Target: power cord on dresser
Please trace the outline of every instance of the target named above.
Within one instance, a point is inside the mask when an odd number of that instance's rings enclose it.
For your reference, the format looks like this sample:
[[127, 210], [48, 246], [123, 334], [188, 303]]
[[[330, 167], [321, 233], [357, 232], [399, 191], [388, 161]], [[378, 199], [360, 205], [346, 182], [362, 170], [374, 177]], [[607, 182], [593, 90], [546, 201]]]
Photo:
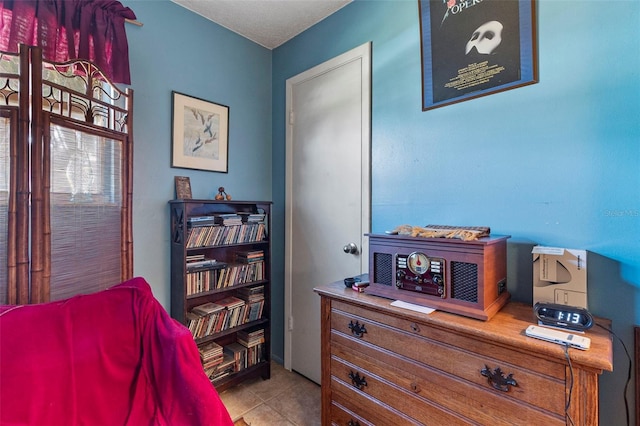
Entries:
[[[631, 357], [624, 342], [610, 329], [600, 324], [595, 324], [607, 331], [619, 341], [624, 349], [629, 363], [628, 374], [627, 381], [624, 388], [624, 397], [626, 413], [626, 424], [630, 425], [629, 407], [627, 397], [627, 392], [632, 376], [632, 362]], [[568, 398], [565, 407], [565, 416], [571, 425], [575, 425], [575, 424], [569, 413], [569, 408], [571, 404], [572, 394], [574, 383], [574, 375], [572, 363], [568, 352], [569, 344], [564, 344], [564, 351], [570, 372], [570, 381]]]
[[627, 348], [622, 339], [615, 334], [613, 330], [600, 324], [596, 322], [596, 325], [600, 327], [608, 332], [618, 340], [622, 346], [629, 362], [627, 380], [624, 389], [624, 395], [626, 418], [626, 424], [630, 426], [630, 421], [629, 406], [628, 402], [627, 395], [628, 388], [631, 382], [632, 376], [632, 360]]
[[569, 408], [571, 404], [573, 387], [574, 385], [574, 375], [573, 368], [569, 354], [568, 350], [570, 346], [567, 342], [563, 345], [564, 347], [564, 351], [566, 360], [567, 360], [570, 372], [570, 377], [569, 392], [567, 400], [565, 407], [565, 416], [571, 425], [575, 425], [574, 422], [569, 413]]

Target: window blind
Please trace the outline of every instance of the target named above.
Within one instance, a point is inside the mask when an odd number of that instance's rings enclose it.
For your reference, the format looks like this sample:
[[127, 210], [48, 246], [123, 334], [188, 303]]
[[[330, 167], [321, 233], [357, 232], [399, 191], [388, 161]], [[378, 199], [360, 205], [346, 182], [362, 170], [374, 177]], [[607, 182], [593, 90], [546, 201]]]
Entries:
[[105, 289], [133, 276], [132, 208], [132, 91], [118, 89], [91, 63], [79, 61], [72, 68], [67, 64], [43, 63], [41, 48], [22, 46], [18, 55], [0, 51], [0, 304], [35, 303], [61, 299]]
[[[10, 147], [9, 143], [10, 121], [9, 117], [0, 117], [0, 271], [8, 271], [7, 259], [8, 213], [9, 189], [10, 163]], [[0, 304], [7, 304], [7, 286], [8, 274], [4, 273], [0, 275]]]
[[122, 141], [91, 134], [87, 132], [52, 124], [50, 131], [51, 159], [50, 218], [51, 222], [51, 269], [50, 296], [51, 300], [63, 299], [79, 293], [91, 293], [111, 286], [119, 280], [122, 272], [120, 258], [122, 216]]

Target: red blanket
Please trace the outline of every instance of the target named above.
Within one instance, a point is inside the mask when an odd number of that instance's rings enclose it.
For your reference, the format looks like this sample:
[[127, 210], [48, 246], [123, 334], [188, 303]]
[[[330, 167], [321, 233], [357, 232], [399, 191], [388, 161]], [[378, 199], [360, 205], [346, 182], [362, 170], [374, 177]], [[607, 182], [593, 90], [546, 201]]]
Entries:
[[153, 296], [148, 284], [143, 278], [134, 278], [102, 292], [45, 304], [0, 307], [0, 425], [110, 425], [170, 425], [233, 425], [229, 414], [202, 369], [197, 348], [188, 329], [171, 318]]

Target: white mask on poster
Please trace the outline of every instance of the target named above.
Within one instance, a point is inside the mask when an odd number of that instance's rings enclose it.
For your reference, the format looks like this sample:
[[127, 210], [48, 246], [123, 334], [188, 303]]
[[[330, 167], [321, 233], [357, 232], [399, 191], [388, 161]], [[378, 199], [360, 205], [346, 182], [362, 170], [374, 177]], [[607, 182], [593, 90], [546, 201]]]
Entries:
[[466, 49], [465, 54], [469, 54], [474, 46], [479, 54], [491, 54], [500, 44], [502, 40], [501, 33], [502, 33], [503, 25], [497, 21], [491, 21], [482, 25], [475, 30], [466, 45]]

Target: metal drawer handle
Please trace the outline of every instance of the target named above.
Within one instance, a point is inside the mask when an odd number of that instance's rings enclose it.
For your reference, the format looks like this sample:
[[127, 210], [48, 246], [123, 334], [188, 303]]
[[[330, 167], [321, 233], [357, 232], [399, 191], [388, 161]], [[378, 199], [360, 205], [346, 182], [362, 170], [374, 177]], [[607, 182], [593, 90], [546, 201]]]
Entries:
[[500, 367], [495, 368], [493, 372], [490, 369], [486, 364], [485, 367], [480, 371], [481, 375], [488, 378], [488, 382], [492, 385], [493, 388], [504, 392], [508, 392], [510, 390], [510, 386], [517, 386], [517, 383], [515, 379], [512, 378], [513, 374], [509, 374], [506, 378], [500, 368]]
[[359, 390], [364, 390], [362, 389], [368, 385], [364, 376], [360, 377], [359, 373], [354, 373], [352, 370], [349, 374], [352, 384], [355, 387]]
[[420, 392], [421, 390], [419, 386], [416, 382], [412, 382], [410, 385], [411, 390], [416, 393]]
[[419, 326], [415, 323], [412, 323], [410, 326], [411, 330], [416, 333], [418, 333], [420, 330]]
[[347, 426], [360, 426], [360, 423], [358, 421], [350, 420], [349, 420], [347, 424]]
[[367, 333], [366, 329], [364, 324], [360, 325], [358, 321], [354, 324], [353, 321], [350, 321], [349, 328], [352, 332], [352, 333], [355, 337], [362, 338], [365, 333]]

